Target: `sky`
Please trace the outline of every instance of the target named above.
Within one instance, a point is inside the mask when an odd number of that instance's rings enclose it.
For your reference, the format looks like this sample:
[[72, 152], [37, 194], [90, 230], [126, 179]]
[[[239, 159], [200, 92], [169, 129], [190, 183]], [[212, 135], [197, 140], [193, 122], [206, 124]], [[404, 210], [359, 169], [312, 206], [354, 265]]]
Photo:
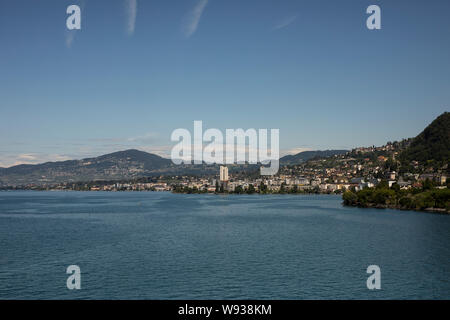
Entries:
[[[193, 120], [203, 120], [203, 129], [263, 128], [280, 130], [280, 151], [282, 155], [304, 150], [349, 149], [360, 146], [382, 145], [387, 142], [415, 136], [440, 114], [450, 109], [450, 1], [372, 0], [145, 0], [39, 0], [0, 0], [0, 167], [90, 157], [121, 150], [135, 148], [168, 157], [175, 143], [169, 140], [174, 129], [183, 128], [193, 131]], [[370, 30], [366, 27], [367, 7], [373, 3], [381, 7], [381, 30]], [[68, 31], [66, 8], [73, 3], [81, 7], [81, 29]]]

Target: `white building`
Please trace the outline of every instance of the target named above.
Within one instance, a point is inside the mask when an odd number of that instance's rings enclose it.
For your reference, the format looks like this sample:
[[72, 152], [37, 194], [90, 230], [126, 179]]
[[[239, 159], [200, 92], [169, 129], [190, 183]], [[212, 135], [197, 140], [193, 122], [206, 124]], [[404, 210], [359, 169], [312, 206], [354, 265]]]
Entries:
[[[310, 183], [309, 179], [302, 177], [300, 177], [295, 180], [295, 184], [302, 185], [309, 185]], [[320, 182], [319, 183], [320, 185]]]
[[229, 180], [228, 173], [228, 168], [225, 166], [220, 166], [220, 181], [223, 182], [227, 182]]
[[372, 182], [362, 182], [361, 184], [360, 182], [356, 188], [355, 187], [356, 191], [364, 190], [362, 189], [366, 188], [371, 188], [375, 186]]
[[389, 171], [387, 178], [390, 180], [396, 180], [396, 172], [394, 171], [390, 172]]

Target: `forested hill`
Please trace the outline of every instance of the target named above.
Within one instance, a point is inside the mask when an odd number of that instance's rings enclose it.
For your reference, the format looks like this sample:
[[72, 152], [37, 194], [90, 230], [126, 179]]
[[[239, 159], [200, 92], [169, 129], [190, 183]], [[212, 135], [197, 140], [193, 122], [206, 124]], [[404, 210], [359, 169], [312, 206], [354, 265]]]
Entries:
[[331, 157], [335, 155], [341, 155], [346, 153], [350, 151], [348, 150], [326, 150], [322, 151], [319, 150], [315, 151], [305, 151], [298, 153], [294, 155], [287, 155], [281, 158], [280, 159], [280, 164], [283, 165], [292, 165], [302, 163], [311, 159], [318, 158], [322, 158]]
[[412, 141], [408, 147], [401, 153], [400, 158], [404, 163], [415, 161], [419, 161], [419, 163], [424, 164], [428, 162], [448, 163], [450, 159], [450, 112], [445, 112], [438, 117], [417, 136]]

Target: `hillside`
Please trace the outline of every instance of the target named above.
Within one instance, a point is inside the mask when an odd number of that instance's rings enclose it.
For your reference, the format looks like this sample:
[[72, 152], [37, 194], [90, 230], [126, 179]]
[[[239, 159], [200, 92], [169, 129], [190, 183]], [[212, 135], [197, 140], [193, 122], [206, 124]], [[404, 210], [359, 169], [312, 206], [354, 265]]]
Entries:
[[[81, 182], [100, 180], [118, 180], [165, 175], [216, 175], [219, 171], [219, 165], [210, 165], [204, 164], [196, 165], [190, 164], [174, 165], [170, 159], [164, 158], [157, 155], [133, 149], [111, 153], [93, 158], [88, 158], [80, 160], [71, 160], [56, 162], [50, 162], [34, 165], [19, 165], [7, 168], [0, 168], [0, 186], [22, 186], [31, 184], [42, 185], [47, 184]], [[259, 165], [234, 165], [229, 168], [231, 172], [245, 172], [247, 173], [258, 172]]]
[[404, 163], [410, 162], [415, 160], [422, 164], [426, 164], [427, 161], [431, 161], [435, 162], [444, 163], [450, 161], [450, 112], [445, 112], [438, 117], [417, 136], [412, 141], [410, 145], [401, 153], [400, 158]]
[[137, 150], [132, 149], [108, 154], [93, 158], [88, 158], [80, 160], [72, 160], [56, 162], [50, 162], [34, 165], [19, 165], [8, 168], [2, 168], [0, 171], [0, 185], [10, 185], [37, 184], [61, 182], [87, 181], [101, 179], [118, 179], [138, 177], [146, 175], [156, 174], [160, 170], [170, 167], [172, 164], [170, 160], [153, 154]]
[[[31, 184], [43, 185], [43, 184], [66, 183], [85, 181], [131, 179], [148, 176], [189, 174], [194, 175], [217, 174], [220, 165], [174, 165], [171, 160], [152, 154], [137, 150], [131, 149], [112, 153], [93, 158], [88, 158], [80, 160], [71, 160], [56, 162], [50, 162], [34, 165], [23, 164], [7, 168], [0, 168], [0, 186], [21, 186]], [[282, 165], [300, 163], [318, 157], [326, 157], [346, 153], [346, 150], [327, 150], [325, 151], [307, 151], [294, 155], [285, 156], [280, 159]], [[259, 165], [234, 165], [230, 167], [230, 172], [245, 174], [258, 174]]]
[[320, 157], [321, 158], [331, 157], [331, 156], [344, 154], [348, 152], [348, 150], [325, 150], [323, 151], [304, 151], [294, 155], [288, 155], [281, 158], [280, 159], [280, 164], [283, 165], [292, 165], [301, 163], [307, 161], [311, 159]]

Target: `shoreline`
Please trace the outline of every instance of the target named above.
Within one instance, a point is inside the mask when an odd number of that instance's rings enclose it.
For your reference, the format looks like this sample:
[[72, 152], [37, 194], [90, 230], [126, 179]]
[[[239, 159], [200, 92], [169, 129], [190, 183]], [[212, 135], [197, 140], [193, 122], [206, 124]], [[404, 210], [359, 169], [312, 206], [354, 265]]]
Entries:
[[450, 211], [445, 210], [447, 209], [439, 208], [427, 208], [420, 210], [422, 209], [412, 209], [404, 207], [392, 205], [388, 205], [372, 204], [368, 205], [354, 204], [345, 204], [343, 201], [342, 205], [345, 207], [352, 207], [366, 209], [387, 209], [403, 211], [407, 211], [424, 212], [428, 213], [446, 215], [450, 215]]
[[115, 191], [109, 190], [72, 190], [68, 189], [66, 190], [50, 189], [46, 190], [28, 189], [15, 189], [13, 190], [0, 190], [0, 192], [71, 192], [96, 193], [100, 192], [107, 193], [170, 193], [175, 194], [198, 195], [259, 195], [263, 196], [270, 195], [297, 195], [301, 196], [306, 195], [321, 195], [342, 196], [342, 193], [337, 194], [335, 193], [316, 193], [312, 192], [308, 193], [307, 192], [301, 193], [292, 193], [288, 192], [282, 193], [261, 193], [257, 192], [251, 193], [234, 193], [232, 192], [228, 193], [206, 192], [194, 192], [190, 193], [186, 192], [175, 192], [171, 190], [161, 190], [157, 191], [147, 190], [120, 190]]

